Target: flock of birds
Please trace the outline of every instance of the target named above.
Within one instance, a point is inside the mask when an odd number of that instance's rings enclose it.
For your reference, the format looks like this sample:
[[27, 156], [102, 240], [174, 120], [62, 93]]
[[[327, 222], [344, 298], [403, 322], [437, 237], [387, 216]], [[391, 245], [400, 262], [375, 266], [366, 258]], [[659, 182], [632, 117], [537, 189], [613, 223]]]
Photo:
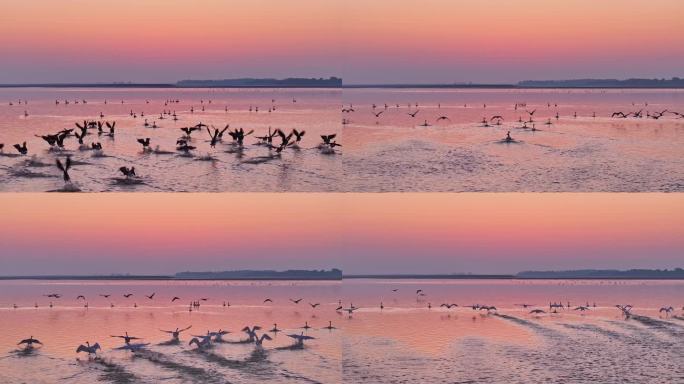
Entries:
[[[75, 122], [78, 132], [71, 128], [61, 130], [55, 134], [37, 135], [48, 144], [48, 151], [60, 153], [65, 153], [65, 140], [71, 136], [78, 140], [78, 151], [93, 151], [93, 157], [104, 157], [103, 146], [100, 141], [93, 141], [86, 145], [83, 139], [92, 134], [89, 130], [97, 129], [98, 137], [104, 136], [114, 139], [116, 122], [86, 120], [81, 124]], [[179, 128], [184, 133], [176, 142], [176, 153], [184, 157], [195, 157], [192, 151], [198, 148], [192, 144], [192, 133], [206, 129], [209, 136], [209, 148], [215, 148], [217, 144], [223, 143], [223, 137], [226, 132], [232, 139], [230, 143], [238, 151], [243, 148], [245, 138], [253, 134], [254, 130], [246, 131], [241, 127], [230, 131], [228, 123], [223, 129], [212, 128], [200, 122], [194, 126]], [[270, 152], [268, 156], [257, 157], [244, 161], [250, 163], [261, 163], [280, 156], [283, 150], [290, 148], [298, 150], [306, 131], [294, 129], [287, 133], [280, 129], [273, 130], [269, 127], [268, 132], [262, 136], [256, 136], [257, 141], [254, 145], [267, 147]], [[73, 164], [71, 156], [67, 155], [63, 162], [57, 157], [55, 161], [56, 165], [62, 174], [66, 191], [77, 191], [78, 189], [71, 181], [69, 171]], [[320, 135], [322, 142], [316, 147], [323, 154], [336, 154], [336, 147], [343, 146], [336, 141], [337, 133]], [[142, 183], [141, 179], [136, 173], [134, 166], [121, 166], [118, 171], [123, 175], [123, 179], [114, 179], [118, 182], [129, 184]], [[162, 150], [157, 146], [153, 149], [151, 145], [151, 137], [137, 138], [137, 142], [142, 146], [142, 152], [160, 155], [175, 153]], [[25, 141], [21, 144], [13, 144], [19, 155], [26, 156], [29, 152]], [[208, 155], [197, 158], [201, 160], [216, 160], [213, 156]], [[106, 126], [109, 130], [104, 130], [102, 126]], [[0, 143], [0, 152], [4, 145]]]
[[[208, 150], [213, 150], [220, 144], [228, 144], [231, 148], [225, 152], [238, 154], [240, 158], [246, 145], [245, 139], [254, 134], [256, 141], [250, 144], [268, 148], [268, 154], [243, 160], [244, 163], [257, 164], [266, 162], [280, 157], [284, 150], [318, 149], [321, 154], [330, 155], [336, 154], [341, 144], [336, 141], [337, 133], [320, 134], [321, 142], [313, 148], [302, 148], [303, 139], [306, 134], [305, 130], [292, 129], [288, 132], [278, 128], [274, 129], [270, 128], [260, 136], [255, 134], [255, 130], [245, 130], [241, 127], [232, 129], [228, 123], [221, 129], [200, 122], [192, 126], [180, 127], [181, 135], [176, 141], [175, 151], [164, 150], [158, 145], [154, 145], [154, 138], [148, 136], [135, 138], [140, 145], [143, 154], [168, 155], [176, 154], [182, 157], [190, 157], [199, 160], [212, 161], [217, 159], [209, 152], [205, 155], [195, 155], [200, 149], [195, 137], [205, 130], [208, 136]], [[47, 143], [47, 151], [56, 155], [55, 164], [61, 173], [65, 184], [63, 191], [80, 191], [72, 181], [70, 171], [74, 165], [86, 165], [85, 161], [77, 163], [71, 159], [74, 148], [69, 148], [69, 139], [73, 138], [77, 145], [76, 151], [92, 151], [92, 157], [109, 157], [104, 152], [105, 148], [102, 139], [114, 140], [117, 136], [117, 122], [103, 120], [104, 114], [100, 112], [99, 119], [87, 119], [82, 122], [75, 122], [75, 128], [67, 128], [48, 134], [34, 135]], [[137, 174], [134, 166], [123, 165], [118, 170], [124, 177], [114, 178], [115, 183], [132, 184], [143, 184], [142, 178]], [[4, 153], [5, 144], [0, 142], [0, 155], [9, 157], [26, 156], [33, 152], [29, 149], [27, 141], [11, 145], [17, 153]], [[169, 118], [178, 121], [178, 114], [174, 111], [165, 109], [159, 114], [159, 119]], [[154, 120], [151, 124], [146, 118], [142, 126], [148, 128], [160, 128]], [[129, 116], [136, 118], [145, 116], [144, 112], [138, 114], [131, 110]], [[164, 105], [179, 103], [181, 100], [165, 100]], [[55, 100], [55, 104], [70, 104], [69, 100]], [[88, 104], [88, 100], [73, 100], [74, 104]], [[259, 112], [259, 107], [249, 106], [249, 112]], [[27, 162], [42, 165], [33, 158]], [[267, 111], [272, 112], [277, 109], [274, 104]], [[224, 141], [224, 135], [229, 136], [231, 141]], [[28, 104], [27, 100], [20, 100], [19, 104]], [[190, 107], [190, 114], [194, 113], [194, 107]], [[26, 110], [24, 116], [29, 117]], [[64, 155], [63, 160], [58, 157]], [[293, 104], [298, 101], [293, 99]], [[206, 104], [211, 104], [211, 99]], [[202, 105], [206, 102], [201, 100]]]
[[[263, 348], [264, 341], [274, 340], [269, 334], [276, 334], [282, 331], [275, 322], [272, 329], [259, 333], [263, 328], [258, 325], [246, 326], [240, 330], [247, 337], [238, 341], [227, 341], [223, 337], [231, 332], [224, 329], [219, 329], [215, 331], [207, 330], [206, 334], [196, 334], [192, 335], [187, 345], [194, 345], [197, 350], [202, 351], [212, 347], [215, 343], [229, 343], [252, 344], [257, 348]], [[565, 303], [553, 301], [548, 303], [548, 312], [535, 304], [521, 303], [514, 305], [525, 310], [529, 310], [528, 314], [537, 318], [545, 314], [556, 314], [563, 310], [585, 312], [597, 308], [596, 302], [572, 306], [569, 301]], [[112, 338], [122, 339], [125, 344], [114, 349], [135, 352], [144, 350], [150, 343], [142, 342], [143, 338], [129, 335], [127, 331], [119, 335], [111, 335]], [[306, 340], [311, 340], [316, 338], [305, 334], [312, 326], [306, 321], [304, 325], [300, 327], [301, 331], [286, 335], [293, 339], [293, 344], [286, 348], [304, 348]], [[171, 336], [171, 339], [159, 345], [181, 345], [181, 334], [191, 329], [191, 325], [182, 328], [178, 327], [171, 330], [158, 330]], [[498, 312], [497, 306], [481, 304], [462, 305], [482, 315], [486, 316]], [[76, 347], [76, 353], [84, 352], [90, 356], [95, 355], [101, 348], [99, 342], [92, 343], [87, 342]], [[342, 305], [341, 299], [334, 311], [339, 314], [347, 313], [351, 319], [354, 312], [361, 308], [351, 303], [346, 307]], [[30, 351], [38, 345], [43, 346], [42, 342], [32, 336], [22, 340], [17, 345], [23, 345], [25, 351]], [[614, 306], [620, 310], [623, 317], [627, 319], [633, 316], [632, 311], [634, 307], [628, 304], [619, 304]], [[199, 308], [202, 302], [210, 301], [206, 296], [190, 302], [188, 309], [190, 312]], [[659, 309], [659, 313], [667, 318], [674, 316], [675, 308], [671, 306], [664, 306]], [[415, 292], [416, 302], [425, 303], [426, 292], [418, 288]], [[448, 311], [460, 306], [456, 303], [444, 302], [438, 306]], [[82, 301], [87, 309], [88, 303], [85, 295], [77, 295], [76, 302]], [[294, 305], [299, 305], [305, 300], [301, 298], [290, 298], [289, 301]], [[59, 299], [63, 296], [58, 293], [50, 293], [43, 296], [53, 299]], [[331, 331], [335, 330], [332, 321], [328, 321], [328, 325], [319, 329]], [[305, 302], [314, 310], [320, 307], [320, 303]], [[149, 295], [142, 295], [149, 300], [155, 300], [156, 292]], [[263, 300], [262, 304], [271, 304], [275, 301], [268, 297]], [[174, 295], [170, 300], [170, 304], [182, 299]], [[135, 295], [131, 293], [124, 293], [122, 297], [129, 299]], [[112, 294], [98, 294], [108, 300]], [[381, 311], [385, 309], [385, 305], [381, 301], [379, 307]], [[432, 303], [427, 301], [427, 309], [433, 309]], [[223, 301], [223, 307], [230, 307], [230, 303]], [[400, 290], [396, 288], [391, 291], [395, 293]], [[53, 302], [48, 305], [53, 308]], [[34, 308], [39, 308], [37, 302]], [[133, 307], [138, 307], [136, 302]], [[16, 309], [18, 305], [12, 305]]]
[[[520, 125], [511, 127], [517, 129], [528, 130], [532, 132], [541, 131], [536, 125], [535, 115], [537, 108], [531, 110], [527, 109], [527, 103], [514, 103], [514, 112], [523, 111], [519, 115], [517, 121]], [[643, 108], [638, 111], [625, 113], [620, 111], [612, 113], [611, 118], [648, 118], [657, 120], [667, 115], [671, 115], [679, 119], [684, 119], [684, 113], [667, 110], [652, 112], [646, 111], [645, 116]], [[376, 119], [376, 124], [380, 124], [380, 119], [388, 110], [401, 108], [400, 104], [396, 104], [392, 106], [386, 103], [382, 106], [374, 103], [371, 106], [371, 113]], [[489, 117], [483, 116], [481, 121], [479, 122], [481, 127], [503, 126], [505, 118], [500, 114], [496, 114]], [[559, 104], [547, 102], [547, 108], [556, 108], [555, 114], [551, 117], [546, 118], [543, 124], [549, 126], [553, 125], [553, 118], [557, 121], [561, 119], [561, 115], [557, 110]], [[429, 127], [442, 121], [451, 122], [451, 118], [447, 115], [439, 114], [435, 119], [434, 123], [430, 123], [427, 119], [423, 119], [423, 123], [418, 124], [418, 126], [425, 127]], [[408, 110], [407, 114], [412, 120], [420, 113], [419, 103], [409, 103], [405, 106]], [[345, 116], [342, 120], [342, 125], [352, 124], [352, 120], [346, 116], [357, 111], [351, 103], [348, 107], [343, 107], [342, 112]], [[511, 137], [511, 131], [509, 130], [504, 138], [498, 141], [501, 143], [516, 143], [521, 142]], [[579, 114], [574, 111], [572, 118], [577, 119]], [[594, 111], [590, 117], [594, 118], [598, 117]], [[487, 103], [482, 105], [483, 110], [487, 110]], [[441, 103], [438, 103], [436, 108], [441, 109]], [[463, 107], [467, 108], [469, 104], [464, 104]], [[647, 102], [643, 105], [648, 106]]]
[[[115, 121], [103, 121], [104, 114], [100, 113], [100, 118], [75, 123], [76, 128], [63, 129], [51, 134], [36, 135], [48, 145], [48, 151], [67, 155], [67, 160], [56, 159], [55, 163], [62, 174], [64, 181], [70, 186], [65, 190], [78, 190], [71, 183], [70, 168], [76, 164], [68, 159], [67, 140], [72, 137], [78, 142], [78, 151], [93, 151], [93, 157], [104, 157], [104, 146], [100, 138], [114, 139], [117, 133]], [[254, 134], [254, 130], [246, 131], [242, 128], [231, 129], [229, 123], [220, 129], [200, 122], [195, 125], [180, 128], [182, 134], [176, 141], [175, 151], [161, 150], [151, 137], [139, 137], [135, 140], [141, 145], [143, 153], [151, 153], [159, 155], [172, 154], [187, 157], [196, 157], [194, 151], [199, 150], [198, 144], [194, 142], [194, 136], [205, 130], [208, 136], [209, 149], [213, 149], [219, 144], [224, 142], [224, 134], [230, 136], [231, 153], [240, 153], [248, 137]], [[298, 149], [307, 131], [294, 129], [288, 132], [281, 129], [269, 129], [260, 136], [254, 135], [256, 141], [252, 145], [267, 147], [270, 154], [244, 160], [244, 162], [257, 164], [277, 158], [286, 148]], [[520, 112], [517, 121], [519, 125], [509, 125], [510, 129], [498, 143], [521, 143], [511, 136], [511, 129], [519, 129], [534, 132], [542, 130], [537, 127], [535, 118], [538, 108], [528, 109], [527, 103], [514, 103], [514, 112]], [[666, 109], [661, 111], [652, 112], [642, 109], [627, 112], [617, 111], [612, 113], [611, 118], [653, 119], [657, 120], [667, 116], [684, 119], [684, 114]], [[321, 141], [316, 147], [324, 154], [334, 154], [341, 144], [336, 141], [337, 134], [320, 135]], [[114, 180], [118, 183], [136, 184], [142, 182], [133, 166], [123, 165], [118, 169], [124, 178]], [[379, 125], [381, 119], [389, 110], [402, 108], [399, 103], [391, 106], [385, 102], [384, 107], [377, 104], [371, 104], [371, 112]], [[499, 113], [488, 117], [484, 116], [479, 123], [481, 127], [503, 126], [505, 118]], [[4, 144], [0, 142], [0, 155], [11, 156], [25, 156], [30, 153], [26, 142], [12, 144], [16, 154], [7, 154], [3, 152]], [[157, 119], [169, 119], [178, 120], [178, 115], [175, 110], [165, 108], [170, 104], [179, 103], [178, 99], [167, 99], [164, 103], [165, 107]], [[350, 116], [356, 112], [354, 104], [342, 107], [342, 125], [352, 124]], [[550, 110], [555, 108], [556, 112], [544, 120], [543, 125], [551, 125], [561, 117], [558, 111], [558, 105], [549, 102], [546, 107]], [[421, 111], [419, 103], [408, 103], [406, 115], [411, 119], [415, 119]], [[438, 114], [433, 123], [451, 122], [451, 118], [445, 114]], [[158, 128], [156, 120], [151, 123], [145, 118], [143, 127]], [[130, 116], [134, 118], [145, 117], [145, 112], [136, 113], [131, 109]], [[211, 153], [204, 156], [197, 156], [197, 160], [215, 160]], [[200, 100], [202, 112], [213, 101]], [[277, 109], [274, 98], [268, 111], [274, 113]], [[426, 118], [419, 126], [428, 127], [432, 125]], [[258, 106], [249, 106], [249, 112], [259, 112]], [[56, 104], [70, 104], [69, 100], [55, 100]], [[88, 104], [87, 100], [73, 100], [74, 104]], [[89, 136], [94, 136], [96, 131], [97, 139], [86, 141]], [[19, 104], [27, 105], [29, 101], [19, 100]], [[190, 108], [191, 115], [196, 110], [194, 106]], [[482, 104], [483, 111], [487, 110], [487, 104]], [[437, 109], [441, 110], [441, 103], [437, 103]], [[578, 118], [576, 111], [571, 117]], [[591, 117], [596, 118], [595, 111]], [[26, 110], [23, 115], [29, 116]], [[648, 102], [643, 105], [648, 108]]]

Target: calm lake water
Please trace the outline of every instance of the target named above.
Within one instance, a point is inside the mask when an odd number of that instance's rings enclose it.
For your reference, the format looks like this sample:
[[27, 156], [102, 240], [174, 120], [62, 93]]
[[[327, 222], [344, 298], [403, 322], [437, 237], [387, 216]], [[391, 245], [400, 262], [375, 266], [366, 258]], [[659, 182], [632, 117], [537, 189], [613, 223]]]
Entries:
[[[254, 383], [265, 381], [279, 383], [389, 383], [404, 382], [538, 383], [555, 382], [582, 383], [670, 383], [684, 381], [684, 352], [683, 281], [546, 280], [542, 281], [478, 280], [390, 280], [364, 279], [332, 282], [211, 281], [0, 281], [0, 382], [56, 383], [131, 382], [209, 383], [214, 382]], [[220, 329], [230, 330], [224, 341], [200, 353], [186, 343], [192, 336]], [[276, 324], [283, 332], [271, 333], [262, 350], [249, 343], [239, 343], [246, 335], [240, 331], [245, 325], [260, 325], [265, 332]], [[144, 351], [133, 353], [115, 349], [124, 344], [120, 339], [109, 337], [127, 332], [149, 344]], [[84, 341], [97, 342], [103, 347], [96, 360], [74, 352]], [[17, 350], [16, 342], [32, 335], [45, 344], [29, 354]], [[178, 344], [168, 344], [168, 335], [158, 330], [191, 326]], [[288, 334], [304, 332], [313, 338], [301, 349], [293, 348]], [[549, 302], [570, 303], [571, 307], [588, 304], [588, 311], [562, 309], [549, 314]], [[633, 304], [633, 317], [625, 319], [615, 304]], [[473, 304], [496, 306], [497, 311], [471, 310]], [[670, 316], [659, 312], [659, 307], [671, 305], [677, 309]], [[341, 305], [358, 307], [352, 315], [336, 310]], [[201, 307], [189, 312], [189, 301], [200, 300]], [[548, 312], [538, 316], [528, 313], [534, 307]], [[439, 306], [444, 302], [460, 305], [451, 309]], [[58, 299], [42, 296], [53, 292], [63, 295]], [[323, 329], [331, 321], [336, 330]], [[182, 298], [172, 303], [173, 296]], [[314, 328], [300, 329], [306, 324]]]
[[[392, 191], [604, 191], [684, 191], [684, 159], [682, 154], [684, 120], [669, 112], [656, 120], [646, 116], [667, 110], [684, 113], [684, 90], [473, 90], [381, 89], [20, 89], [0, 88], [0, 142], [5, 144], [0, 161], [0, 191], [46, 191], [63, 189], [61, 174], [54, 165], [55, 157], [75, 159], [71, 175], [74, 184], [82, 191], [344, 191], [369, 192]], [[100, 142], [104, 148], [98, 157], [91, 150], [81, 150], [74, 136], [66, 139], [64, 151], [48, 151], [48, 144], [36, 136], [54, 133], [84, 120], [117, 121], [114, 139], [91, 130], [84, 143]], [[192, 133], [192, 156], [180, 156], [175, 147], [183, 127], [199, 124], [254, 130], [241, 149], [228, 138], [211, 149], [206, 130]], [[290, 132], [293, 128], [307, 131], [298, 149], [289, 147], [278, 157], [266, 147], [254, 145], [270, 128]], [[318, 149], [321, 134], [338, 134], [336, 154], [325, 154]], [[141, 179], [134, 183], [126, 182], [118, 170], [121, 166], [134, 166]], [[157, 152], [145, 153], [135, 139], [149, 137]], [[611, 118], [612, 112], [642, 112], [642, 118]], [[27, 142], [28, 156], [19, 156], [12, 144]], [[509, 130], [514, 142], [501, 142]], [[166, 112], [175, 112], [178, 120], [174, 121]], [[149, 125], [156, 124], [158, 128], [144, 127], [145, 119]]]

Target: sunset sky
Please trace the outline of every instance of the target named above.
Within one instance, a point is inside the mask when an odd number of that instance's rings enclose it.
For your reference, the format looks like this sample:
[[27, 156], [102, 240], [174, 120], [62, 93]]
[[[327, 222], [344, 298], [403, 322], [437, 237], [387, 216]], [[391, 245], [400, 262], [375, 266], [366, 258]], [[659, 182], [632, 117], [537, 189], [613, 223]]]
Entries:
[[390, 82], [452, 82], [456, 81], [507, 82], [529, 79], [594, 77], [663, 77], [682, 76], [681, 64], [684, 60], [684, 4], [678, 0], [576, 0], [563, 2], [542, 0], [497, 1], [491, 0], [375, 0], [371, 1], [313, 0], [278, 1], [274, 0], [206, 0], [196, 1], [166, 0], [61, 0], [10, 0], [4, 2], [0, 18], [0, 83], [119, 81], [155, 82], [194, 78], [317, 76], [341, 75], [347, 83]]
[[681, 268], [684, 245], [684, 195], [680, 194], [363, 194], [140, 194], [71, 195], [53, 194], [3, 194], [0, 203], [2, 218], [0, 226], [0, 270], [3, 275], [95, 273], [171, 273], [188, 270], [323, 268], [339, 267], [348, 273], [509, 273], [529, 269], [628, 268]]

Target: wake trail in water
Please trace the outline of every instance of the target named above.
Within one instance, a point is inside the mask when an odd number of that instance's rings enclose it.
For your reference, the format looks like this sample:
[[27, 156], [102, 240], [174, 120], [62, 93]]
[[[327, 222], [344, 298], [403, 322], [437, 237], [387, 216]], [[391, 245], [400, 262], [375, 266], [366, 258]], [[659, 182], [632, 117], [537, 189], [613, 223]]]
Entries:
[[135, 353], [134, 357], [144, 359], [163, 368], [177, 373], [187, 379], [205, 383], [228, 383], [225, 379], [221, 378], [216, 372], [210, 372], [202, 368], [182, 364], [169, 359], [167, 355], [157, 352], [147, 350], [145, 351], [140, 351]]
[[654, 330], [658, 330], [671, 336], [681, 338], [684, 334], [684, 327], [673, 323], [645, 316], [632, 314], [630, 317], [630, 319], [634, 320]]
[[131, 383], [139, 383], [140, 381], [135, 375], [129, 372], [122, 366], [118, 364], [112, 362], [100, 357], [99, 357], [92, 360], [92, 362], [96, 363], [101, 366], [102, 372], [100, 376], [102, 380], [111, 382], [124, 384]]

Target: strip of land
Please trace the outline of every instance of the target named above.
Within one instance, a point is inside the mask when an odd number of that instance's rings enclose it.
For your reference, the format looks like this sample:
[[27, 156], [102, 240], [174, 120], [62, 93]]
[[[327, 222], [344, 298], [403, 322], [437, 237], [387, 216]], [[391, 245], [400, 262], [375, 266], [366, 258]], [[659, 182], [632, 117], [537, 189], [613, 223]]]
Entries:
[[342, 270], [334, 268], [330, 270], [288, 270], [284, 271], [264, 270], [246, 270], [211, 272], [180, 272], [173, 275], [135, 275], [123, 274], [101, 275], [38, 275], [0, 276], [0, 280], [333, 280], [356, 279], [463, 279], [467, 280], [478, 279], [534, 280], [539, 279], [601, 279], [624, 280], [684, 280], [684, 269], [680, 268], [670, 269], [595, 270], [591, 269], [560, 271], [525, 271], [514, 274], [472, 274], [468, 273], [442, 274], [343, 274]]
[[328, 78], [287, 78], [283, 79], [265, 78], [245, 78], [214, 80], [183, 80], [173, 83], [138, 83], [126, 82], [64, 83], [40, 83], [0, 84], [0, 88], [24, 88], [28, 87], [51, 88], [351, 88], [393, 88], [404, 89], [408, 88], [463, 89], [473, 88], [480, 89], [586, 89], [679, 89], [684, 88], [684, 79], [677, 77], [669, 79], [646, 79], [642, 78], [620, 79], [581, 79], [559, 80], [526, 80], [515, 83], [478, 83], [466, 82], [444, 83], [350, 83], [344, 84], [342, 78], [333, 76]]

